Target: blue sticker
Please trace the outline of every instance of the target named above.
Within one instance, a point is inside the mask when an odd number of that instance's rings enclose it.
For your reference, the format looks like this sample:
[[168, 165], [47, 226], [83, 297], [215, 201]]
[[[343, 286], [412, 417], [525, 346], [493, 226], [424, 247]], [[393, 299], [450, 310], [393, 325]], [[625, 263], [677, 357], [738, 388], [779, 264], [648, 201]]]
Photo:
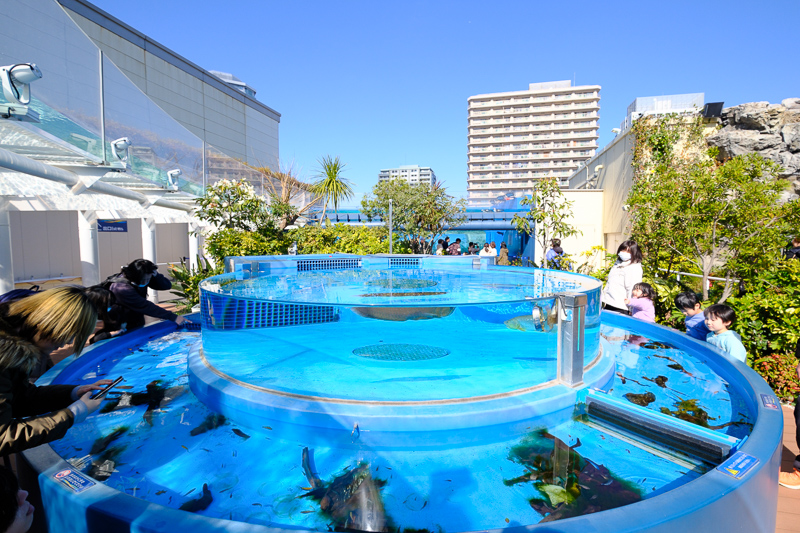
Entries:
[[94, 481], [71, 469], [66, 469], [56, 473], [53, 477], [75, 493], [79, 493], [87, 489], [96, 484]]
[[127, 232], [127, 220], [117, 219], [112, 220], [106, 219], [97, 219], [97, 227], [99, 232]]
[[746, 473], [759, 463], [758, 459], [742, 452], [737, 452], [716, 469], [736, 479], [742, 479]]
[[764, 407], [768, 409], [779, 410], [780, 406], [776, 397], [768, 394], [761, 394], [762, 404], [763, 402]]

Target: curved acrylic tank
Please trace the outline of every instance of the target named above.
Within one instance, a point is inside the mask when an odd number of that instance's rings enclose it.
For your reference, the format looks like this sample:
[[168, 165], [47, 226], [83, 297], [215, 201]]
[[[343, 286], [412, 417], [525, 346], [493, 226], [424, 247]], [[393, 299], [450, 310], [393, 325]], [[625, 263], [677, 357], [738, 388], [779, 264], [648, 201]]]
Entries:
[[[245, 522], [248, 531], [353, 529], [453, 531], [545, 529], [551, 531], [672, 531], [682, 529], [774, 530], [782, 415], [769, 388], [754, 372], [711, 347], [668, 329], [613, 314], [599, 314], [597, 280], [561, 272], [495, 267], [465, 258], [325, 256], [232, 259], [231, 271], [203, 284], [203, 333], [175, 331], [173, 324], [157, 324], [94, 348], [78, 359], [61, 363], [43, 378], [54, 383], [88, 382], [99, 376], [124, 375], [125, 383], [104, 409], [54, 444], [24, 453], [38, 475], [47, 512], [75, 531], [164, 531], [186, 526], [196, 531], [239, 531]], [[564, 345], [576, 346], [559, 331], [576, 320], [583, 323], [581, 382], [564, 380]], [[586, 314], [568, 307], [563, 292], [586, 294]]]

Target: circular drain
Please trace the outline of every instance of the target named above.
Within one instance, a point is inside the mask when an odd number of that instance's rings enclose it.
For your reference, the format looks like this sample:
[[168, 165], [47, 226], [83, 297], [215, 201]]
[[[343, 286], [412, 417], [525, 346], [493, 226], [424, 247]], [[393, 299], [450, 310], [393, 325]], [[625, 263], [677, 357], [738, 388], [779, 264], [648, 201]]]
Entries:
[[435, 359], [443, 357], [451, 353], [447, 349], [431, 346], [412, 344], [379, 344], [377, 345], [370, 345], [354, 349], [353, 353], [358, 356], [364, 357], [375, 360], [388, 361], [417, 361]]
[[412, 289], [432, 287], [438, 285], [438, 282], [433, 280], [409, 278], [403, 278], [399, 279], [379, 279], [367, 283], [367, 286], [376, 287], [396, 289]]

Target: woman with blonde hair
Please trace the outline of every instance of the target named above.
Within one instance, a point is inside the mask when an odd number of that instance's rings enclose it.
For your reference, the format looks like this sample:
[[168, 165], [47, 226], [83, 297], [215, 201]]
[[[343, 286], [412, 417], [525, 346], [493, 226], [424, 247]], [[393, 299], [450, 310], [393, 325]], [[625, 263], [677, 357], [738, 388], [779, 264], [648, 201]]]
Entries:
[[29, 377], [41, 359], [62, 346], [71, 343], [75, 345], [75, 353], [79, 355], [96, 325], [97, 313], [82, 287], [66, 286], [41, 292], [20, 300], [0, 305], [0, 455], [14, 453], [61, 438], [74, 423], [82, 421], [99, 407], [102, 400], [91, 400], [91, 392], [109, 384], [110, 380], [100, 380], [90, 385], [54, 385], [38, 387], [30, 383]]

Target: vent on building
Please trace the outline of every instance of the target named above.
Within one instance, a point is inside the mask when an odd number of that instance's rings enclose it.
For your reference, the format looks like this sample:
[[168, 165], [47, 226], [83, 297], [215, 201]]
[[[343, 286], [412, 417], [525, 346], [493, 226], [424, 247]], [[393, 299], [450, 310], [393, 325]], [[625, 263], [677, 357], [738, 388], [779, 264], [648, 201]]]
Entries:
[[297, 271], [300, 272], [304, 271], [327, 270], [337, 270], [361, 268], [361, 258], [341, 258], [335, 259], [331, 258], [329, 259], [306, 259], [297, 261]]

